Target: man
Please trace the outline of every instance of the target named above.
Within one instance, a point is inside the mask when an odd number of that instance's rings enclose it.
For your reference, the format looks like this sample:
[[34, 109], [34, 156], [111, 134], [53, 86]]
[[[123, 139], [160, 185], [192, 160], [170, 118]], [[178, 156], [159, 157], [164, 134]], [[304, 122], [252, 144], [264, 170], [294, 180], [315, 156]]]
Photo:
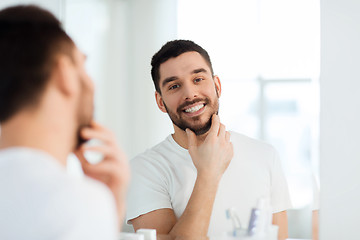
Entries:
[[152, 58], [152, 76], [156, 90], [155, 95], [157, 104], [160, 110], [168, 114], [173, 123], [174, 133], [159, 144], [130, 161], [132, 172], [132, 178], [128, 198], [127, 221], [132, 224], [135, 230], [141, 228], [155, 228], [160, 234], [199, 236], [207, 235], [214, 236], [232, 230], [231, 221], [226, 219], [226, 209], [233, 207], [237, 209], [243, 227], [247, 227], [251, 210], [260, 198], [270, 198], [273, 212], [273, 223], [279, 226], [279, 239], [287, 239], [287, 221], [286, 210], [291, 207], [287, 186], [276, 152], [271, 146], [234, 132], [226, 131], [218, 116], [219, 104], [218, 100], [221, 95], [221, 83], [219, 77], [214, 75], [209, 55], [204, 49], [191, 41], [175, 40], [164, 45]]
[[[124, 214], [124, 197], [129, 177], [127, 160], [117, 145], [113, 134], [93, 120], [93, 84], [84, 67], [85, 58], [62, 28], [60, 22], [49, 12], [34, 6], [15, 6], [0, 11], [0, 120], [1, 126], [0, 149], [0, 239], [110, 239], [115, 240]], [[82, 179], [72, 177], [66, 173], [66, 160], [70, 152], [75, 152], [79, 158], [86, 177]], [[99, 164], [89, 164], [84, 157], [84, 152], [89, 150], [100, 152], [104, 157]], [[95, 138], [101, 140], [102, 145], [88, 147], [83, 142]]]

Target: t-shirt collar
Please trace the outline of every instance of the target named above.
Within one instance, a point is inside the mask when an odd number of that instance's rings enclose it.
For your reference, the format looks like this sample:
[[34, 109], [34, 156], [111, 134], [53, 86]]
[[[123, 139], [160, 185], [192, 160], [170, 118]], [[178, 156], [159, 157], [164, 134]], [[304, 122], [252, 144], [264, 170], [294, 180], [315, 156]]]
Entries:
[[183, 153], [188, 153], [188, 150], [179, 145], [174, 139], [171, 133], [167, 138], [167, 141], [177, 150]]

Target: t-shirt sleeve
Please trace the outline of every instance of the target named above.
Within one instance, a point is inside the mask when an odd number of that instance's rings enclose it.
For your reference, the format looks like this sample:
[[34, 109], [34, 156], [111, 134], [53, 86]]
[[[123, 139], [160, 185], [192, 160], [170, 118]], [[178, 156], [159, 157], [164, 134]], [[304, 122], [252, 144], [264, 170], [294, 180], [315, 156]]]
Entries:
[[131, 220], [139, 216], [150, 212], [156, 210], [161, 209], [168, 208], [172, 209], [172, 206], [170, 197], [168, 190], [165, 170], [148, 159], [143, 157], [138, 157], [130, 161], [131, 171], [131, 180], [129, 189], [127, 197], [127, 205], [126, 222], [131, 225]]
[[271, 206], [272, 204], [273, 213], [275, 213], [287, 210], [292, 208], [287, 181], [284, 175], [284, 174], [279, 157], [279, 155], [275, 149], [273, 149], [273, 158], [271, 174]]

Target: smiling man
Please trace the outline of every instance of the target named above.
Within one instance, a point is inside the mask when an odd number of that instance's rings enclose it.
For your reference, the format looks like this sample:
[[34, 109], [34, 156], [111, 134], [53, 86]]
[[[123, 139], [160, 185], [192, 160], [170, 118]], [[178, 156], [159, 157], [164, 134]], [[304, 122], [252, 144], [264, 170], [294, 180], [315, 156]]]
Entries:
[[242, 223], [246, 228], [250, 217], [250, 212], [260, 198], [268, 198], [271, 202], [273, 214], [273, 223], [279, 225], [279, 239], [285, 239], [287, 235], [287, 219], [286, 210], [291, 207], [287, 185], [276, 151], [269, 145], [234, 132], [227, 132], [218, 115], [221, 92], [221, 83], [219, 77], [214, 75], [209, 55], [204, 49], [191, 41], [183, 40], [176, 40], [167, 43], [153, 56], [151, 73], [156, 90], [155, 95], [157, 104], [160, 110], [168, 114], [173, 123], [174, 133], [168, 136], [164, 141], [131, 160], [132, 176], [128, 200], [127, 220], [136, 230], [140, 228], [155, 228], [158, 233], [176, 235], [191, 236], [220, 235], [224, 232], [232, 230], [231, 222], [226, 219], [226, 209], [235, 207]]

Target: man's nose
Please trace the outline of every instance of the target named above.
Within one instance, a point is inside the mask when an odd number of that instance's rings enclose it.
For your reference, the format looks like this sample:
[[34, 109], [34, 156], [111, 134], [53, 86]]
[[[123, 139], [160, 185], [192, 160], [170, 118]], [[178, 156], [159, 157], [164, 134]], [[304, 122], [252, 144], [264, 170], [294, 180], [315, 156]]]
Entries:
[[198, 92], [196, 86], [195, 86], [188, 84], [189, 85], [185, 85], [183, 89], [184, 99], [187, 100], [191, 100], [195, 98], [197, 98], [198, 94]]

